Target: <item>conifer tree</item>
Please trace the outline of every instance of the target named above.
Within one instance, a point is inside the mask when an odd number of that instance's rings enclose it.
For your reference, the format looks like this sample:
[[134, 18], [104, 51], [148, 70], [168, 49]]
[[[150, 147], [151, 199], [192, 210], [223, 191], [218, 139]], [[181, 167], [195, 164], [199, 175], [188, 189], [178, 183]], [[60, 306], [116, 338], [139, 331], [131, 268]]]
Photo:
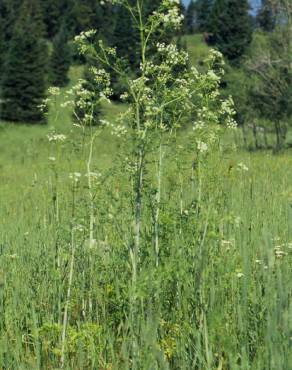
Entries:
[[0, 80], [3, 73], [4, 64], [7, 57], [7, 53], [9, 48], [9, 42], [12, 36], [13, 32], [14, 23], [17, 16], [21, 0], [0, 0]]
[[100, 8], [101, 15], [99, 32], [99, 38], [103, 39], [108, 45], [113, 45], [114, 40], [113, 37], [116, 19], [115, 18], [115, 7], [109, 2], [104, 2]]
[[11, 40], [4, 71], [2, 78], [1, 105], [0, 110], [1, 118], [10, 121], [19, 121], [35, 123], [36, 122], [44, 122], [45, 118], [39, 107], [45, 97], [46, 89], [46, 77], [47, 47], [45, 42], [40, 36], [40, 31], [39, 24], [34, 21], [37, 0], [24, 0], [19, 13], [19, 17], [16, 22]]
[[187, 34], [191, 34], [194, 33], [195, 27], [195, 4], [193, 0], [191, 0], [187, 8], [185, 16], [185, 24], [184, 26]]
[[249, 14], [248, 13], [249, 6], [247, 0], [216, 0], [212, 8], [210, 23], [210, 29], [212, 36], [210, 40], [211, 44], [215, 45], [227, 58], [230, 62], [237, 63], [239, 59], [243, 54], [250, 43], [252, 38], [252, 28]]
[[94, 29], [99, 31], [102, 23], [102, 6], [98, 0], [73, 0], [73, 4], [70, 15], [71, 19], [70, 21], [75, 35], [79, 34], [83, 31], [89, 30], [90, 29]]
[[71, 60], [71, 50], [68, 43], [67, 31], [63, 25], [58, 33], [55, 37], [53, 41], [53, 49], [52, 54], [50, 60], [50, 83], [54, 86], [62, 87], [66, 86], [69, 81], [68, 74], [70, 66]]
[[1, 80], [1, 75], [2, 73], [5, 60], [5, 56], [7, 48], [7, 44], [5, 34], [6, 29], [5, 25], [5, 21], [7, 14], [7, 10], [6, 5], [4, 2], [0, 2], [0, 78]]
[[124, 58], [129, 64], [131, 69], [133, 70], [137, 68], [139, 64], [139, 53], [140, 51], [138, 46], [139, 44], [139, 32], [137, 28], [133, 23], [133, 20], [128, 10], [122, 6], [118, 6], [116, 13], [116, 23], [113, 38], [114, 36], [114, 44], [117, 50], [118, 56]]
[[210, 19], [211, 12], [212, 10], [212, 6], [214, 2], [214, 0], [198, 0], [194, 3], [194, 7], [193, 11], [195, 12], [194, 17], [195, 28], [196, 30], [201, 32], [205, 32], [209, 31]]
[[66, 14], [64, 10], [66, 10], [61, 8], [64, 6], [65, 1], [69, 2], [67, 1], [69, 0], [49, 0], [51, 1], [45, 0], [41, 0], [41, 4], [44, 16], [44, 21], [46, 28], [46, 32], [49, 39], [51, 39], [55, 37], [58, 32], [60, 28], [60, 25], [62, 21], [62, 10], [64, 15], [65, 14]]
[[273, 31], [275, 29], [276, 21], [276, 13], [275, 8], [272, 3], [271, 0], [262, 0], [262, 4], [260, 9], [257, 15], [257, 22], [258, 24], [264, 31], [269, 32]]

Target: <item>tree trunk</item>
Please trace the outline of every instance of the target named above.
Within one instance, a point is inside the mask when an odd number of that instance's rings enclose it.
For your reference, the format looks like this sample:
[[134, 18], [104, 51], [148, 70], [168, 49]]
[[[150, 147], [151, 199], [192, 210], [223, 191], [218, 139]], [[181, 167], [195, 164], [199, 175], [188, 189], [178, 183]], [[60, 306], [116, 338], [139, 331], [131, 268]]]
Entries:
[[254, 138], [255, 148], [256, 150], [260, 148], [259, 147], [257, 135], [257, 128], [255, 122], [253, 122], [252, 125], [252, 129]]
[[275, 126], [276, 142], [275, 150], [276, 152], [279, 151], [281, 148], [281, 132], [280, 123], [277, 119], [275, 122]]

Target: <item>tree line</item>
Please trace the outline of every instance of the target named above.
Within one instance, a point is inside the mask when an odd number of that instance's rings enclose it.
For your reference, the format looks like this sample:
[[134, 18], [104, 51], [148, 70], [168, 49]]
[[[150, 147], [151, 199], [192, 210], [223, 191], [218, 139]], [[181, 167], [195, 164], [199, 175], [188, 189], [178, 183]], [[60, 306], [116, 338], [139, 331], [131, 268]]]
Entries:
[[244, 142], [248, 145], [248, 131], [252, 132], [254, 138], [252, 148], [268, 147], [272, 146], [267, 139], [269, 133], [275, 135], [275, 143], [273, 147], [277, 150], [281, 149], [284, 145], [291, 120], [292, 108], [292, 4], [290, 0], [262, 0], [260, 8], [255, 17], [250, 15], [248, 1], [224, 0], [197, 0], [190, 3], [186, 13], [186, 25], [188, 33], [200, 32], [204, 34], [207, 42], [221, 51], [224, 55], [227, 61], [225, 78], [222, 84], [222, 92], [226, 95], [233, 95], [237, 116], [237, 121], [243, 129]]
[[[72, 63], [91, 63], [80, 58], [73, 43], [74, 37], [84, 31], [92, 29], [96, 30], [96, 40], [101, 39], [106, 45], [115, 47], [119, 56], [123, 58], [129, 73], [136, 73], [139, 66], [139, 52], [138, 45], [139, 31], [134, 25], [129, 13], [121, 6], [97, 0], [0, 0], [0, 94], [1, 98], [0, 115], [2, 119], [10, 121], [43, 122], [45, 118], [39, 107], [46, 94], [46, 88], [50, 85], [63, 87], [68, 83], [68, 71]], [[143, 4], [143, 14], [146, 18], [160, 6], [161, 0], [146, 0]], [[114, 88], [117, 93], [120, 89], [119, 83], [113, 75]], [[163, 36], [164, 41], [169, 40], [173, 37], [174, 32], [170, 32], [168, 37]], [[87, 68], [84, 75], [86, 79], [91, 78]], [[135, 0], [129, 0], [130, 4], [135, 5]], [[161, 36], [157, 34], [157, 42]]]
[[[116, 48], [116, 52], [123, 62], [123, 67], [128, 74], [138, 75], [141, 58], [139, 47], [139, 30], [124, 7], [97, 0], [0, 0], [0, 117], [5, 120], [37, 123], [45, 121], [44, 113], [40, 108], [49, 85], [63, 87], [69, 82], [68, 73], [70, 66], [74, 63], [84, 63], [84, 81], [86, 89], [94, 93], [95, 89], [94, 77], [91, 72], [92, 67], [100, 67], [88, 58], [80, 57], [73, 41], [75, 36], [84, 31], [95, 29], [94, 42], [101, 39], [105, 45]], [[180, 32], [170, 29], [162, 35], [157, 34], [147, 51], [155, 58], [156, 42], [175, 42], [179, 47], [184, 48], [182, 34], [201, 33], [208, 44], [223, 53], [227, 62], [225, 78], [221, 84], [223, 96], [233, 95], [239, 123], [254, 122], [258, 117], [274, 122], [279, 148], [284, 138], [287, 119], [290, 115], [291, 87], [291, 2], [287, 0], [262, 0], [262, 4], [256, 18], [250, 15], [248, 0], [192, 0], [186, 9], [180, 4], [180, 9], [184, 16], [184, 23]], [[112, 98], [118, 100], [124, 89], [123, 82], [112, 69], [111, 74], [113, 91]], [[143, 15], [145, 19], [161, 6], [162, 0], [143, 0]], [[134, 6], [137, 0], [129, 0], [129, 4]], [[100, 107], [96, 107], [96, 116]]]

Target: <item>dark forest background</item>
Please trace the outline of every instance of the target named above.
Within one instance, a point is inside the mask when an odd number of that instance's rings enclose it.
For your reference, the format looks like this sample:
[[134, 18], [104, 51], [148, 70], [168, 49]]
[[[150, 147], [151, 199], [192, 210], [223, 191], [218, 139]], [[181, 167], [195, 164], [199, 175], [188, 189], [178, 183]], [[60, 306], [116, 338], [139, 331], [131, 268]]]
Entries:
[[[87, 88], [94, 90], [94, 82], [90, 75], [90, 67], [98, 63], [79, 56], [73, 39], [82, 32], [95, 29], [96, 33], [94, 42], [100, 39], [107, 45], [116, 48], [118, 56], [123, 60], [125, 70], [132, 76], [139, 74], [140, 53], [139, 48], [139, 32], [132, 23], [130, 15], [123, 7], [99, 0], [0, 0], [0, 118], [5, 121], [33, 123], [46, 123], [46, 117], [39, 107], [46, 96], [48, 86], [64, 87], [69, 83], [68, 73], [71, 66], [84, 65], [84, 77], [87, 82]], [[235, 102], [238, 123], [243, 127], [251, 129], [255, 136], [255, 146], [259, 147], [257, 136], [257, 127], [275, 133], [279, 148], [285, 142], [291, 111], [291, 49], [290, 2], [285, 0], [264, 0], [256, 14], [251, 13], [250, 3], [246, 0], [192, 0], [187, 7], [181, 2], [180, 7], [185, 19], [180, 31], [170, 30], [165, 36], [157, 35], [156, 41], [175, 42], [178, 47], [187, 49], [192, 41], [187, 43], [185, 35], [199, 34], [203, 43], [222, 52], [226, 61], [226, 76], [222, 86], [222, 94], [227, 96], [232, 95]], [[125, 88], [114, 72], [110, 71], [112, 75], [113, 100], [118, 100]], [[145, 18], [152, 14], [162, 3], [158, 0], [144, 0], [143, 11]], [[148, 51], [155, 59], [155, 43]], [[191, 63], [200, 66], [200, 60], [195, 60]], [[194, 43], [192, 47], [200, 47]]]

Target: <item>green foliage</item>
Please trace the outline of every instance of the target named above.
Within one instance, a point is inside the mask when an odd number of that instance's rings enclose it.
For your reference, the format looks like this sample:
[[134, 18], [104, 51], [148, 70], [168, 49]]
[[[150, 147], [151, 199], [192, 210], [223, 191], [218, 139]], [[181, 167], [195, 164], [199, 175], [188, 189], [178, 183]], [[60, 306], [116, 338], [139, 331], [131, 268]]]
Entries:
[[196, 17], [195, 19], [196, 29], [201, 32], [208, 32], [210, 29], [212, 20], [210, 19], [213, 6], [214, 2], [214, 0], [197, 0], [194, 4], [194, 8]]
[[53, 49], [52, 53], [50, 57], [50, 83], [54, 86], [62, 87], [67, 85], [69, 81], [68, 74], [71, 62], [71, 49], [68, 42], [68, 38], [67, 33], [64, 27], [62, 27], [59, 32], [56, 36], [53, 41]]
[[185, 15], [185, 29], [187, 34], [193, 34], [195, 29], [195, 4], [193, 0], [189, 3], [189, 4], [186, 10]]
[[85, 69], [82, 80], [80, 80], [79, 89], [76, 93], [74, 115], [74, 119], [86, 125], [99, 125], [101, 107], [99, 101], [101, 90], [100, 85], [95, 72], [96, 68], [92, 65], [89, 64]]
[[292, 114], [291, 106], [292, 102], [292, 83], [291, 60], [289, 46], [291, 41], [289, 31], [286, 26], [278, 28], [275, 32], [271, 33], [267, 39], [263, 50], [262, 48], [256, 49], [255, 53], [248, 63], [248, 70], [253, 72], [254, 76], [253, 83], [250, 89], [251, 103], [254, 109], [260, 117], [266, 118], [268, 120], [274, 122], [277, 141], [276, 150], [278, 150], [283, 146], [287, 131], [286, 125]]
[[257, 22], [261, 29], [265, 31], [269, 32], [273, 31], [276, 25], [276, 17], [275, 6], [271, 0], [262, 0], [262, 4], [260, 9], [257, 15]]
[[182, 37], [183, 41], [186, 45], [186, 47], [190, 57], [190, 64], [197, 67], [197, 68], [201, 69], [204, 63], [204, 61], [208, 56], [210, 51], [210, 47], [204, 42], [203, 37], [201, 34], [196, 34], [194, 35], [186, 35]]
[[[70, 11], [73, 5], [73, 0], [51, 0], [49, 1], [45, 0], [41, 0], [41, 4], [43, 12], [43, 18], [46, 28], [46, 33], [47, 37], [51, 40], [59, 33], [62, 24], [66, 23], [67, 26], [69, 26]], [[68, 29], [67, 32], [71, 30]]]
[[81, 33], [82, 31], [86, 31], [92, 29], [100, 29], [102, 22], [102, 12], [100, 2], [96, 0], [73, 0], [73, 6], [71, 10], [70, 17], [71, 17], [70, 21], [73, 27], [73, 31], [75, 35]]
[[7, 48], [8, 44], [6, 31], [7, 23], [8, 10], [7, 5], [5, 2], [1, 2], [0, 5], [0, 81], [3, 70], [4, 64], [6, 58]]
[[253, 59], [250, 60], [248, 65], [250, 69], [254, 71], [256, 76], [255, 82], [252, 91], [255, 107], [259, 110], [261, 115], [272, 120], [284, 120], [291, 112], [291, 104], [292, 92], [291, 88], [292, 80], [292, 73], [289, 65], [290, 61], [290, 56], [284, 53], [287, 45], [290, 41], [286, 30], [282, 29], [275, 32], [266, 40], [265, 49], [261, 49], [256, 52]]
[[[277, 370], [288, 370], [292, 359], [289, 351], [291, 325], [289, 306], [291, 291], [291, 214], [291, 152], [274, 156], [264, 153], [233, 152], [229, 150], [224, 139], [221, 152], [215, 152], [198, 163], [192, 144], [187, 151], [188, 132], [181, 132], [177, 138], [178, 142], [170, 145], [165, 156], [162, 207], [160, 218], [161, 264], [154, 269], [150, 258], [139, 270], [137, 311], [130, 315], [131, 281], [127, 241], [131, 232], [129, 203], [131, 199], [129, 178], [125, 168], [119, 169], [120, 138], [111, 135], [111, 130], [104, 130], [94, 143], [94, 171], [102, 173], [101, 183], [95, 192], [95, 225], [96, 247], [88, 248], [87, 238], [88, 208], [86, 167], [83, 161], [87, 154], [87, 145], [82, 149], [83, 136], [77, 127], [70, 135], [72, 127], [68, 121], [65, 125], [63, 112], [56, 123], [54, 119], [58, 106], [53, 104], [49, 119], [58, 130], [62, 129], [68, 138], [63, 142], [49, 142], [45, 136], [53, 128], [47, 127], [3, 126], [1, 136], [0, 230], [0, 297], [0, 364], [9, 368], [60, 368], [62, 318], [67, 290], [70, 238], [69, 234], [72, 212], [75, 208], [76, 223], [85, 227], [76, 231], [77, 251], [70, 314], [65, 346], [66, 360], [64, 368], [77, 369], [127, 369], [133, 367], [131, 349], [134, 328], [138, 334], [136, 353], [137, 369], [192, 369], [194, 362], [203, 370], [209, 362], [210, 368], [267, 369], [272, 358]], [[82, 174], [75, 188], [69, 176], [76, 168]], [[143, 259], [152, 253], [151, 238], [146, 238]], [[151, 224], [145, 224], [144, 235], [151, 232]], [[155, 180], [156, 166], [154, 162], [150, 172]], [[192, 168], [196, 174], [192, 179]], [[85, 139], [89, 138], [86, 130]]]
[[121, 5], [117, 9], [116, 21], [115, 28], [113, 36], [114, 40], [113, 44], [116, 48], [118, 56], [125, 59], [129, 64], [131, 70], [136, 70], [139, 65], [140, 56], [139, 41], [139, 31], [132, 18], [130, 12]]
[[[0, 369], [77, 369], [130, 370], [187, 369], [286, 370], [291, 368], [291, 311], [292, 215], [291, 156], [241, 152], [234, 148], [234, 140], [240, 143], [240, 132], [234, 127], [232, 102], [222, 97], [221, 88], [224, 74], [222, 55], [203, 44], [199, 35], [184, 38], [191, 46], [192, 56], [200, 68], [191, 67], [186, 53], [171, 43], [158, 43], [154, 57], [150, 51], [155, 46], [148, 40], [176, 28], [179, 22], [178, 4], [170, 0], [163, 0], [159, 11], [141, 24], [139, 41], [141, 53], [139, 75], [129, 74], [115, 50], [95, 40], [98, 31], [83, 32], [76, 40], [86, 62], [85, 79], [79, 80], [84, 67], [72, 68], [70, 72], [76, 85], [65, 90], [51, 89], [49, 125], [33, 127], [0, 125], [1, 154], [0, 159]], [[284, 76], [284, 67], [292, 55], [280, 52], [290, 41], [286, 28], [269, 38], [261, 37], [259, 42], [270, 54], [272, 61], [281, 54], [277, 76]], [[110, 71], [114, 70], [125, 82], [124, 105], [111, 105]], [[244, 87], [248, 76], [245, 69], [228, 68], [226, 80], [231, 92]], [[244, 90], [264, 84], [260, 77], [254, 74]], [[240, 111], [251, 96], [237, 94]], [[135, 14], [142, 20], [143, 11], [137, 8]], [[71, 123], [72, 109], [76, 117], [75, 125]], [[95, 114], [96, 106], [104, 113], [103, 121], [99, 111]], [[248, 58], [257, 60], [251, 50]]]
[[226, 70], [226, 74], [224, 78], [224, 83], [225, 85], [222, 94], [226, 96], [231, 96], [235, 104], [236, 116], [236, 120], [240, 125], [247, 124], [256, 116], [253, 110], [251, 103], [249, 94], [252, 82], [247, 73], [243, 68], [239, 68], [227, 66]]
[[12, 121], [41, 122], [45, 121], [43, 114], [39, 106], [42, 103], [46, 93], [46, 76], [47, 48], [46, 44], [42, 38], [40, 38], [40, 34], [42, 27], [38, 22], [34, 22], [35, 16], [38, 14], [35, 3], [30, 1], [25, 1], [22, 6], [20, 12], [20, 16], [14, 28], [13, 36], [10, 41], [10, 46], [2, 79], [1, 104], [1, 115], [2, 119]]
[[211, 44], [216, 46], [230, 62], [237, 63], [246, 50], [252, 39], [252, 30], [250, 18], [248, 12], [248, 0], [216, 0], [212, 8], [210, 19], [210, 25], [209, 30], [212, 35], [209, 40]]

